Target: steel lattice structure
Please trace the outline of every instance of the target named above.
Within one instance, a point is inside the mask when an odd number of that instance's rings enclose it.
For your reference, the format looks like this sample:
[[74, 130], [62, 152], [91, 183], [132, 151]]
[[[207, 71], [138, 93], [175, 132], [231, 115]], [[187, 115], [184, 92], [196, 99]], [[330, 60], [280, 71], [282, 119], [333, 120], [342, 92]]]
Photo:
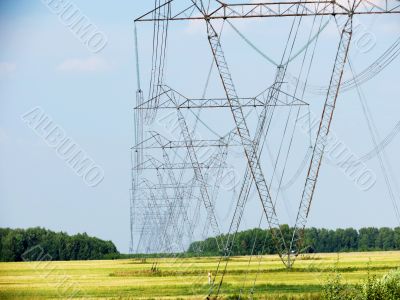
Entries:
[[[201, 231], [204, 237], [208, 237], [210, 228], [221, 255], [210, 294], [219, 294], [235, 238], [243, 217], [244, 211], [252, 190], [256, 192], [273, 239], [276, 250], [285, 266], [291, 268], [303, 247], [303, 232], [307, 222], [336, 105], [342, 84], [344, 70], [348, 59], [353, 33], [353, 20], [356, 15], [389, 14], [400, 14], [400, 3], [394, 0], [378, 1], [359, 0], [345, 1], [282, 1], [235, 4], [224, 3], [218, 0], [186, 0], [186, 7], [175, 6], [176, 0], [163, 1], [156, 0], [154, 9], [138, 18], [134, 22], [152, 22], [154, 26], [153, 53], [151, 79], [149, 95], [146, 101], [139, 85], [135, 110], [135, 130], [136, 144], [132, 149], [131, 231], [139, 233], [138, 252], [170, 252], [184, 251], [195, 235], [196, 230]], [[304, 99], [304, 94], [297, 96], [297, 85], [294, 93], [285, 89], [290, 52], [282, 53], [282, 61], [288, 61], [277, 66], [275, 78], [270, 87], [254, 97], [239, 97], [221, 41], [221, 34], [215, 27], [215, 20], [258, 18], [279, 18], [284, 17], [300, 20], [304, 17], [332, 17], [343, 17], [346, 21], [340, 27], [340, 37], [318, 128], [314, 142], [293, 228], [289, 239], [281, 230], [281, 222], [277, 209], [277, 200], [279, 192], [273, 191], [272, 183], [278, 163], [282, 163], [282, 177], [286, 167], [294, 136], [286, 138], [289, 123], [295, 133], [298, 118], [293, 118], [293, 112], [309, 108]], [[171, 21], [204, 21], [206, 36], [224, 95], [219, 98], [189, 98], [165, 84], [164, 74], [167, 34]], [[228, 162], [232, 149], [240, 152], [241, 158], [245, 162], [238, 193], [234, 194], [234, 212], [231, 217], [227, 238], [222, 240], [222, 232], [216, 212], [216, 205], [224, 172], [229, 169]], [[215, 133], [212, 124], [204, 124], [200, 116], [201, 112], [209, 110], [229, 113], [233, 127], [213, 139], [198, 137], [197, 131], [201, 123]], [[282, 138], [275, 164], [268, 169], [262, 156], [273, 141], [270, 133], [272, 125], [277, 122], [273, 117], [279, 109], [289, 110], [286, 125], [281, 127]], [[153, 124], [159, 112], [169, 112], [177, 133], [175, 138], [170, 138], [155, 130], [144, 133], [144, 124]], [[315, 53], [307, 53], [310, 42], [305, 49], [300, 74], [305, 63], [309, 64], [308, 77]], [[297, 36], [290, 31], [286, 47], [295, 44]], [[281, 155], [282, 145], [287, 148], [287, 157]], [[131, 238], [131, 249], [135, 250], [133, 232]], [[253, 122], [255, 114], [258, 122]]]

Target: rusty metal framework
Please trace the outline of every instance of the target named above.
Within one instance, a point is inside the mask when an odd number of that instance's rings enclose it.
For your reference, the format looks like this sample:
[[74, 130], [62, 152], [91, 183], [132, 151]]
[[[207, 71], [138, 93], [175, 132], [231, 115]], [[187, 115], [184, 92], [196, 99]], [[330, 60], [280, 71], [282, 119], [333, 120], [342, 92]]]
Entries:
[[[338, 97], [341, 89], [353, 33], [353, 18], [358, 15], [385, 14], [400, 14], [400, 3], [394, 0], [378, 1], [361, 0], [303, 1], [275, 1], [255, 3], [230, 4], [217, 0], [183, 0], [177, 5], [178, 0], [156, 0], [154, 9], [138, 18], [134, 22], [152, 22], [154, 27], [152, 69], [149, 96], [145, 101], [139, 82], [135, 110], [135, 145], [132, 149], [131, 228], [131, 251], [143, 253], [165, 253], [184, 252], [195, 237], [213, 237], [221, 255], [208, 296], [220, 294], [237, 232], [241, 224], [251, 191], [255, 191], [262, 207], [263, 217], [268, 224], [277, 254], [288, 269], [292, 267], [303, 248], [303, 234], [309, 214]], [[300, 111], [309, 108], [304, 96], [307, 86], [307, 80], [293, 92], [285, 89], [291, 51], [296, 42], [302, 17], [310, 17], [321, 20], [332, 17], [342, 16], [345, 20], [344, 25], [339, 25], [340, 37], [318, 128], [309, 159], [309, 164], [290, 237], [282, 231], [282, 225], [277, 206], [277, 200], [281, 192], [282, 181], [291, 151]], [[219, 20], [254, 18], [272, 18], [291, 17], [297, 30], [290, 31], [281, 63], [277, 68], [273, 84], [255, 97], [239, 97], [222, 45], [221, 34], [216, 28], [214, 21]], [[218, 98], [189, 98], [165, 84], [165, 60], [169, 27], [173, 21], [185, 21], [198, 20], [204, 22], [213, 63], [225, 96]], [[232, 169], [228, 162], [232, 152], [240, 155], [244, 170], [238, 190], [232, 189], [232, 200], [235, 208], [230, 220], [227, 237], [223, 238], [221, 226], [216, 209], [220, 195], [222, 182], [227, 171]], [[303, 50], [304, 54], [299, 73], [309, 76], [320, 31], [313, 27], [309, 36], [314, 36]], [[232, 126], [227, 129], [216, 128], [215, 124], [203, 120], [202, 111], [220, 111], [230, 116]], [[160, 119], [168, 119], [169, 131], [174, 133], [174, 137], [168, 137], [157, 128], [144, 132], [144, 124], [152, 125], [161, 112], [166, 114]], [[278, 145], [275, 156], [268, 153], [272, 165], [267, 165], [263, 156], [271, 145]], [[204, 126], [211, 132], [212, 138], [198, 135], [198, 126]], [[283, 137], [276, 141], [271, 137], [272, 123]], [[286, 119], [275, 120], [274, 116], [279, 109], [286, 110]], [[279, 188], [274, 189], [272, 183], [276, 179]], [[315, 45], [312, 51], [308, 49], [311, 44]]]

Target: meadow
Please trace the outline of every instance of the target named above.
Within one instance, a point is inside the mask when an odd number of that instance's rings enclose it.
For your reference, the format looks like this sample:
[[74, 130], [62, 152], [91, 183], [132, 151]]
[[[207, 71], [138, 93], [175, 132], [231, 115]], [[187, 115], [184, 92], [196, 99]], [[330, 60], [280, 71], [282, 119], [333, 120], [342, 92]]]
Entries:
[[[219, 260], [218, 257], [178, 258], [159, 258], [89, 261], [77, 261], [55, 262], [49, 261], [9, 263], [0, 263], [0, 299], [204, 299], [208, 293], [208, 271], [214, 273]], [[393, 251], [389, 252], [376, 252], [325, 254], [314, 254], [302, 256], [291, 271], [285, 269], [277, 256], [271, 255], [263, 256], [261, 260], [254, 256], [249, 263], [249, 257], [234, 257], [230, 260], [221, 290], [224, 299], [233, 299], [242, 291], [242, 299], [251, 298], [251, 291], [254, 290], [254, 299], [318, 299], [323, 285], [334, 269], [342, 274], [344, 281], [350, 284], [361, 283], [370, 274], [380, 276], [400, 266], [400, 252]]]

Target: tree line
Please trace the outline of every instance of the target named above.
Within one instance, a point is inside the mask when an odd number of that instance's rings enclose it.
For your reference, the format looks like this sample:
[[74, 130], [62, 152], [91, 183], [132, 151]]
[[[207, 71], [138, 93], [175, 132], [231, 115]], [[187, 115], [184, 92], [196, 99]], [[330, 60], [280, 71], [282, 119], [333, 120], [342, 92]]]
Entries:
[[111, 241], [106, 241], [93, 237], [88, 236], [86, 233], [70, 236], [62, 232], [55, 232], [41, 228], [18, 229], [0, 228], [0, 261], [7, 262], [16, 261], [49, 260], [59, 261], [60, 260], [91, 260], [102, 259], [111, 256], [118, 256], [119, 252], [115, 246]]
[[[358, 230], [352, 228], [335, 230], [311, 228], [305, 229], [304, 235], [303, 252], [308, 253], [348, 252], [400, 250], [400, 227], [393, 228], [379, 228], [369, 227]], [[276, 250], [273, 243], [271, 231], [257, 228], [240, 232], [236, 234], [232, 248], [232, 255], [270, 254], [276, 254]], [[205, 239], [207, 240], [194, 242], [188, 247], [188, 254], [209, 255], [219, 255], [218, 247], [214, 238]], [[286, 239], [290, 241], [292, 230], [288, 225], [282, 225], [281, 229]], [[218, 237], [225, 245], [228, 235], [222, 235]]]

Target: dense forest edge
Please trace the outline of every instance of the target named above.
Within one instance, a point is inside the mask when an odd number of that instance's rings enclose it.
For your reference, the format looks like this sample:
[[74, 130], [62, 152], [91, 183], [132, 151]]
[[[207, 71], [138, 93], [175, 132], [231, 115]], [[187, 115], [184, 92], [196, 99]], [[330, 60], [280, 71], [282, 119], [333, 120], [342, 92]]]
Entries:
[[[368, 227], [357, 230], [352, 228], [331, 230], [327, 229], [307, 228], [304, 233], [303, 253], [325, 253], [348, 252], [383, 251], [400, 250], [400, 227], [392, 228], [385, 227], [381, 228]], [[276, 254], [276, 250], [274, 246], [270, 230], [265, 230], [257, 228], [236, 233], [232, 249], [231, 256], [258, 254]], [[203, 241], [192, 242], [188, 250], [188, 254], [201, 253], [202, 256], [211, 256], [220, 255], [215, 238], [209, 238]], [[282, 225], [281, 229], [287, 241], [291, 239], [292, 229], [287, 225]], [[229, 235], [218, 236], [223, 243], [228, 239]]]
[[[85, 233], [71, 236], [63, 232], [55, 232], [37, 227], [38, 228], [20, 229], [0, 228], [0, 262], [50, 260], [58, 261], [83, 260], [120, 259], [154, 257], [176, 257], [175, 253], [143, 254], [120, 254], [112, 241], [106, 241], [89, 236]], [[327, 229], [307, 228], [304, 233], [304, 244], [303, 253], [325, 253], [348, 252], [383, 251], [400, 250], [400, 227], [392, 228], [385, 227], [381, 228], [368, 227], [357, 230], [352, 228], [331, 230]], [[270, 230], [265, 230], [257, 228], [239, 232], [235, 236], [231, 256], [258, 254], [276, 254]], [[221, 256], [214, 237], [205, 240], [191, 243], [186, 252], [178, 254], [183, 257], [212, 256]], [[292, 230], [288, 225], [282, 225], [281, 230], [288, 240], [291, 236]], [[228, 235], [220, 235], [219, 240], [224, 242], [228, 239]]]
[[37, 227], [38, 228], [20, 229], [0, 228], [0, 261], [5, 262], [34, 261], [44, 260], [49, 261], [89, 260], [106, 259], [112, 257], [117, 257], [119, 253], [115, 245], [110, 241], [104, 241], [95, 237], [89, 237], [86, 233], [73, 235], [71, 236], [62, 232], [55, 232]]

